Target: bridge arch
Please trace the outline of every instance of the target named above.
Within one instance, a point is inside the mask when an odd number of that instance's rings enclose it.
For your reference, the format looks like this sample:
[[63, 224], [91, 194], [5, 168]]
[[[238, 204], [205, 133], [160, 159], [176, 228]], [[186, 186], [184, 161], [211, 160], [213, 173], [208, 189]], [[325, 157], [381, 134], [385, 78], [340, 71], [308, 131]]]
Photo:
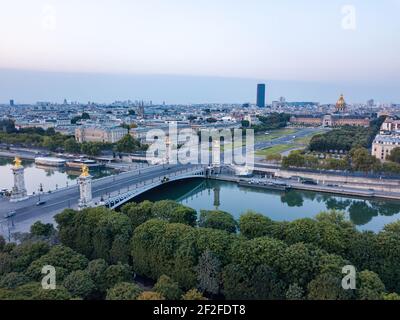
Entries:
[[181, 175], [169, 177], [168, 176], [168, 180], [165, 180], [166, 176], [160, 177], [154, 182], [131, 191], [113, 197], [108, 199], [101, 204], [99, 204], [111, 209], [115, 209], [119, 207], [128, 202], [134, 198], [146, 192], [164, 184], [187, 179], [200, 178], [206, 178], [206, 172], [204, 168], [198, 169], [192, 172], [185, 173]]

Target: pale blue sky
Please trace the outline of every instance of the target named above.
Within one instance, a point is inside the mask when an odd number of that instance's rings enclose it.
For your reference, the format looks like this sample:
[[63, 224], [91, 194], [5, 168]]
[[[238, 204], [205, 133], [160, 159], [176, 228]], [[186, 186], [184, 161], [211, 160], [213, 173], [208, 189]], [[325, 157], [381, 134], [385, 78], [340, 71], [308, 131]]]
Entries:
[[[351, 101], [361, 101], [373, 97], [388, 102], [396, 100], [400, 102], [400, 40], [400, 0], [328, 0], [196, 0], [0, 0], [0, 84], [8, 90], [0, 90], [0, 102], [12, 98], [25, 102], [37, 99], [46, 100], [61, 100], [65, 97], [73, 100], [151, 99], [157, 102], [164, 100], [172, 102], [239, 101], [254, 101], [253, 86], [258, 80], [270, 83], [268, 102], [281, 95], [297, 100], [330, 100], [343, 90]], [[342, 29], [342, 6], [351, 4], [356, 10], [356, 30]], [[82, 79], [92, 79], [98, 73], [103, 86], [96, 86]], [[188, 91], [193, 93], [193, 98], [181, 90], [180, 83], [184, 83]], [[164, 86], [176, 82], [176, 87], [168, 85], [169, 90], [157, 90], [157, 86]], [[103, 89], [113, 85], [118, 86], [107, 93]], [[140, 75], [147, 75], [141, 79], [148, 87], [140, 84]], [[46, 86], [53, 88], [46, 96]], [[80, 87], [75, 89], [74, 76]], [[151, 74], [154, 78], [154, 89], [152, 85]], [[247, 86], [238, 91], [240, 85]], [[228, 78], [225, 84], [222, 78]]]

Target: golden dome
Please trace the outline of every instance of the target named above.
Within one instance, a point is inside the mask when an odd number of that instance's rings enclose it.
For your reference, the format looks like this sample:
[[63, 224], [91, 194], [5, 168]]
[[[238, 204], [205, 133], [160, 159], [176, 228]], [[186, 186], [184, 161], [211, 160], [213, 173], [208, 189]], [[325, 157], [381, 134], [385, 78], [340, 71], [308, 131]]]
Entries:
[[336, 109], [341, 111], [345, 109], [346, 105], [346, 102], [345, 102], [343, 94], [342, 93], [338, 100], [336, 104]]

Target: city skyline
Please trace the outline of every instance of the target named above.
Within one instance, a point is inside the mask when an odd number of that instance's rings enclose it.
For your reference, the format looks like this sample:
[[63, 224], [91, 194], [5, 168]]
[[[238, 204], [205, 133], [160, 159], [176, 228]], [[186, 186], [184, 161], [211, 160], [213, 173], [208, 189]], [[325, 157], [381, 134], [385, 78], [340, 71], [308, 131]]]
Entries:
[[[400, 84], [400, 62], [397, 58], [400, 44], [393, 41], [400, 24], [395, 14], [400, 10], [399, 0], [386, 0], [377, 2], [354, 0], [351, 5], [339, 0], [334, 0], [323, 4], [315, 0], [305, 0], [294, 3], [287, 0], [279, 2], [254, 0], [245, 3], [204, 1], [200, 5], [179, 0], [168, 1], [168, 5], [159, 0], [143, 1], [119, 1], [117, 6], [111, 1], [37, 1], [18, 0], [4, 5], [0, 14], [0, 34], [2, 38], [2, 49], [0, 53], [0, 82], [3, 88], [0, 101], [32, 102], [38, 100], [59, 100], [65, 98], [82, 101], [91, 100], [108, 102], [117, 99], [147, 99], [161, 102], [165, 100], [172, 103], [245, 102], [254, 100], [254, 83], [268, 83], [267, 103], [284, 95], [290, 100], [334, 101], [339, 93], [344, 93], [351, 102], [362, 102], [371, 98], [384, 102], [398, 102], [400, 98], [397, 88]], [[152, 81], [159, 84], [157, 90], [166, 85], [166, 92], [151, 91]], [[96, 83], [87, 83], [84, 79], [101, 77]], [[42, 94], [43, 88], [49, 88], [49, 95]], [[35, 73], [36, 81], [30, 79]]]
[[166, 75], [118, 75], [90, 73], [68, 73], [10, 70], [0, 69], [0, 104], [8, 104], [11, 99], [16, 104], [29, 104], [44, 101], [60, 103], [65, 99], [82, 103], [92, 102], [103, 103], [111, 103], [115, 101], [140, 100], [151, 101], [155, 104], [162, 104], [165, 100], [167, 104], [236, 103], [251, 103], [256, 104], [257, 83], [265, 83], [267, 88], [265, 103], [270, 104], [283, 96], [288, 102], [293, 101], [319, 102], [323, 104], [335, 103], [340, 94], [345, 94], [347, 103], [364, 103], [370, 99], [374, 99], [378, 103], [399, 103], [400, 95], [396, 85], [381, 86], [373, 83], [355, 85], [344, 81], [340, 83], [300, 81], [292, 81], [253, 79], [218, 77]]

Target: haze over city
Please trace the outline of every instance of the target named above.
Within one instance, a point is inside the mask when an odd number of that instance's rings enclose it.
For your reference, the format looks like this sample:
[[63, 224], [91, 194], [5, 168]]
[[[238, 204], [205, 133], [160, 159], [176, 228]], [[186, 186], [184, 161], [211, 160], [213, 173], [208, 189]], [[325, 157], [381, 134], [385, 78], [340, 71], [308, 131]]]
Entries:
[[37, 1], [17, 0], [4, 4], [0, 13], [0, 35], [2, 40], [0, 54], [0, 102], [6, 102], [12, 98], [21, 103], [29, 103], [41, 100], [61, 102], [65, 97], [69, 100], [109, 102], [119, 99], [146, 99], [157, 103], [254, 102], [254, 87], [257, 82], [267, 82], [267, 103], [284, 95], [288, 101], [317, 101], [325, 103], [335, 102], [339, 93], [344, 93], [349, 102], [364, 102], [371, 97], [380, 102], [398, 102], [400, 79], [399, 42], [395, 41], [400, 25], [397, 15], [400, 9], [400, 2], [395, 0], [371, 1], [352, 1], [355, 21], [352, 28], [343, 27], [343, 21], [349, 13], [342, 10], [348, 3], [337, 0], [326, 2], [311, 0], [298, 2], [288, 1], [203, 1], [199, 3], [177, 0], [165, 2], [160, 0], [140, 1]]
[[[115, 314], [111, 305], [100, 301], [123, 300], [126, 306], [145, 319], [216, 317], [254, 319], [256, 314], [269, 314], [274, 304], [281, 315], [300, 306], [323, 300], [363, 300], [362, 308], [351, 308], [359, 314], [369, 300], [400, 300], [400, 62], [399, 21], [400, 0], [119, 0], [2, 0], [0, 18], [0, 305], [6, 306], [8, 300], [46, 300], [40, 314], [50, 306], [52, 300], [64, 300], [84, 306], [86, 301], [96, 301], [96, 308], [88, 304], [92, 318], [95, 312]], [[32, 319], [32, 306], [17, 308], [12, 302], [9, 313], [28, 309]], [[344, 308], [332, 305], [340, 319]], [[307, 317], [316, 312], [310, 308]]]

